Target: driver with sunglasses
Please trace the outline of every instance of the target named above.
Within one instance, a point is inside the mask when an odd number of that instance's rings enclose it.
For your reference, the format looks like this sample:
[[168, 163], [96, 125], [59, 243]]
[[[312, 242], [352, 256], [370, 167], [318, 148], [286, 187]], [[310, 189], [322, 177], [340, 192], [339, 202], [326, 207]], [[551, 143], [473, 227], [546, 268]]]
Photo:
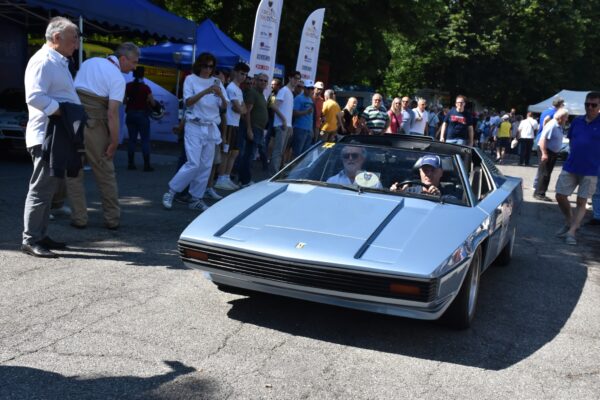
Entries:
[[[361, 177], [360, 186], [366, 186], [376, 188], [382, 188], [378, 178], [375, 174], [365, 172], [362, 168], [367, 157], [366, 149], [362, 147], [349, 145], [344, 147], [340, 153], [343, 165], [343, 169], [337, 174], [327, 179], [327, 183], [331, 183], [345, 185], [357, 185], [356, 179], [358, 175]], [[372, 180], [371, 183], [367, 181]]]

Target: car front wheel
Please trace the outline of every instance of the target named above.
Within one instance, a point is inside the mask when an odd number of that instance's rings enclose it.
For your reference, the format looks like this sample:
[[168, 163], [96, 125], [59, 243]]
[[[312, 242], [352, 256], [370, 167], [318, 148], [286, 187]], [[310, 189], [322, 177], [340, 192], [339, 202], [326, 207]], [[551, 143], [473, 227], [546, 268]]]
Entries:
[[481, 250], [478, 248], [473, 255], [469, 268], [458, 294], [448, 309], [442, 317], [441, 321], [446, 325], [456, 329], [465, 329], [469, 328], [473, 320], [475, 313], [480, 283], [481, 265]]

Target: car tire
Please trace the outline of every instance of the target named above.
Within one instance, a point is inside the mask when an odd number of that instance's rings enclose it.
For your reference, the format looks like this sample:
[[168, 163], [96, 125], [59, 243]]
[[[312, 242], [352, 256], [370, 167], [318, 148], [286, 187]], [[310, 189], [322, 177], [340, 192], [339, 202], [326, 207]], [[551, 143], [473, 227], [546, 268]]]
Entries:
[[473, 255], [469, 268], [458, 294], [450, 306], [446, 311], [440, 320], [443, 324], [452, 328], [462, 330], [470, 327], [475, 315], [477, 301], [480, 283], [481, 268], [482, 262], [482, 254], [479, 247]]
[[516, 227], [514, 227], [511, 236], [509, 240], [501, 251], [498, 255], [496, 259], [494, 264], [498, 266], [505, 266], [509, 265], [512, 259], [513, 251], [514, 244], [516, 235]]

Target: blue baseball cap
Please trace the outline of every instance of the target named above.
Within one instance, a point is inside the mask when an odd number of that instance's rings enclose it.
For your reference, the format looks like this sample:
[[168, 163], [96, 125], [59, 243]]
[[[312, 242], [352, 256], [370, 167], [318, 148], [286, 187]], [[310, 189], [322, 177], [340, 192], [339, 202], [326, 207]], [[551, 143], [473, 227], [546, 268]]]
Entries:
[[422, 156], [419, 160], [417, 164], [418, 168], [420, 168], [424, 166], [425, 165], [429, 165], [435, 168], [442, 168], [442, 165], [441, 160], [439, 156], [435, 155], [427, 154], [429, 155]]

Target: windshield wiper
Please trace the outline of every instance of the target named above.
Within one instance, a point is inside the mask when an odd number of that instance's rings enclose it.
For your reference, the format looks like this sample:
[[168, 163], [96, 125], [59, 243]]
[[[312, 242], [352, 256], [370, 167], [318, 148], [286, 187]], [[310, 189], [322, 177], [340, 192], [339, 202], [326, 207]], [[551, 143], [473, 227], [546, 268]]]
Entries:
[[363, 193], [365, 188], [361, 187], [357, 185], [347, 185], [336, 183], [327, 182], [308, 179], [286, 179], [280, 179], [276, 182], [295, 183], [303, 183], [310, 184], [322, 187], [332, 187], [349, 190], [354, 192]]

